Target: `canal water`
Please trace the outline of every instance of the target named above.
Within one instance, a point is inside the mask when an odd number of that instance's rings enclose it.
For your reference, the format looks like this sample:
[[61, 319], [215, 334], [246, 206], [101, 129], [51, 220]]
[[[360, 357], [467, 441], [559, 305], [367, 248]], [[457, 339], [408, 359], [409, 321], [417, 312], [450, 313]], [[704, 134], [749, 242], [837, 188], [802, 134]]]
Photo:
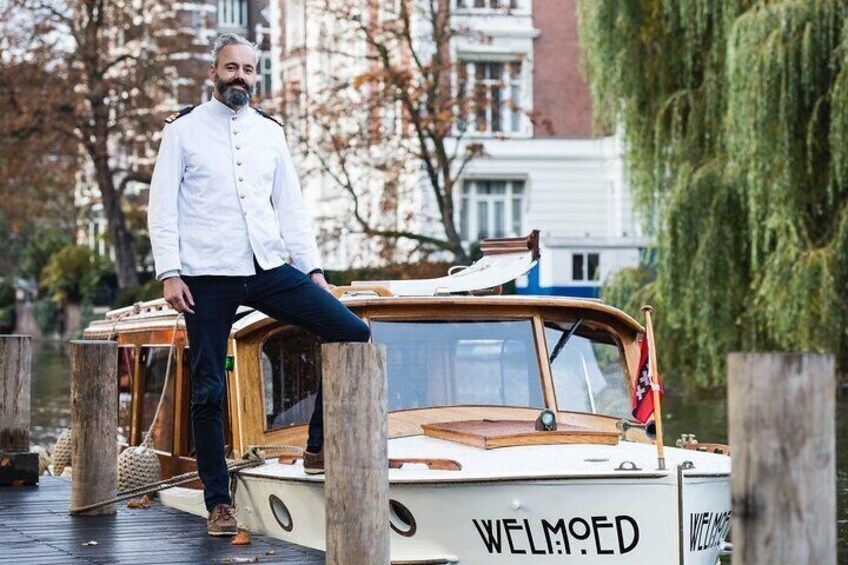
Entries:
[[[51, 447], [70, 420], [69, 397], [70, 393], [70, 367], [67, 353], [60, 343], [48, 341], [33, 341], [32, 428], [31, 440], [34, 445]], [[693, 433], [702, 442], [727, 443], [727, 403], [724, 394], [688, 396], [675, 394], [672, 383], [667, 383], [668, 389], [664, 403], [666, 444], [672, 446], [681, 433]], [[848, 563], [848, 392], [844, 391], [837, 397], [836, 420], [837, 466], [837, 539], [840, 563]]]

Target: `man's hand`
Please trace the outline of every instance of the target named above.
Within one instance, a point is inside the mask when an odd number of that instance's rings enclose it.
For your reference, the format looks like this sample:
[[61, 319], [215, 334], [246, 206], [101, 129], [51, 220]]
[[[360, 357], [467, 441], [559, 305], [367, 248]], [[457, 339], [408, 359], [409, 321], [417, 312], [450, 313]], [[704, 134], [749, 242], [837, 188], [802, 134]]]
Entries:
[[310, 275], [311, 280], [317, 285], [321, 288], [328, 292], [330, 292], [333, 287], [327, 283], [327, 282], [322, 272], [315, 272]]
[[178, 276], [170, 277], [164, 280], [164, 297], [167, 303], [174, 309], [182, 313], [196, 313], [191, 309], [194, 305], [193, 299], [189, 289], [185, 282]]

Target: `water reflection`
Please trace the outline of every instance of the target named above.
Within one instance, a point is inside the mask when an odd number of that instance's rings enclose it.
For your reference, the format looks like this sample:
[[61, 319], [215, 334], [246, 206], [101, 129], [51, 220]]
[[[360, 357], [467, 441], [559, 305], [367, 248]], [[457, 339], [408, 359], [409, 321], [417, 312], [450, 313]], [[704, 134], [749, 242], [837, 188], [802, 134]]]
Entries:
[[32, 344], [31, 423], [31, 444], [50, 448], [70, 422], [70, 361], [67, 348], [62, 342], [50, 340], [33, 340]]
[[[33, 341], [32, 388], [32, 423], [31, 440], [33, 445], [51, 447], [70, 420], [70, 364], [66, 347], [56, 341]], [[666, 444], [671, 446], [682, 433], [691, 433], [696, 435], [701, 442], [727, 443], [727, 402], [723, 394], [712, 397], [701, 395], [684, 396], [675, 394], [673, 389], [668, 392], [664, 406], [666, 414], [665, 423]], [[837, 398], [836, 421], [837, 465], [837, 532], [839, 557], [838, 562], [848, 562], [848, 392], [843, 391]]]
[[[726, 396], [711, 397], [702, 395], [679, 396], [670, 390], [664, 403], [666, 415], [664, 419], [665, 445], [674, 445], [676, 439], [683, 433], [693, 433], [702, 442], [728, 443]], [[836, 486], [837, 502], [837, 546], [839, 563], [848, 563], [848, 390], [842, 390], [836, 400], [836, 431], [837, 459], [836, 464], [837, 482]]]

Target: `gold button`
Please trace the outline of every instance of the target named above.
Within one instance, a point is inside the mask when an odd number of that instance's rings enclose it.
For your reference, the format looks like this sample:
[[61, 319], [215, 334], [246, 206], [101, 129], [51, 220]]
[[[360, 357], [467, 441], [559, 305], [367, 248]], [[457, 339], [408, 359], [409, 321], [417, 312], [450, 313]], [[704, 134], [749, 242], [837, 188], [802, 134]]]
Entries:
[[240, 182], [243, 181], [243, 177], [239, 177], [239, 180]]
[[239, 195], [241, 199], [245, 199], [246, 196], [245, 193], [240, 193], [240, 195]]

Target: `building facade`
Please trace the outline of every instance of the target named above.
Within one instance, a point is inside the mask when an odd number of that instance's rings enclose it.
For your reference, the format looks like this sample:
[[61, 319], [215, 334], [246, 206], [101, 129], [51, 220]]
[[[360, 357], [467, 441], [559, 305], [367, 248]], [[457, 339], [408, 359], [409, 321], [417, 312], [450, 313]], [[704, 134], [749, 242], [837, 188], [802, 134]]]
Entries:
[[[576, 0], [441, 0], [441, 9], [449, 9], [452, 27], [468, 31], [451, 39], [450, 54], [460, 87], [488, 98], [461, 120], [463, 143], [481, 143], [483, 155], [469, 162], [459, 180], [455, 222], [467, 247], [484, 238], [518, 236], [539, 228], [543, 250], [538, 268], [518, 282], [518, 292], [596, 297], [604, 279], [623, 267], [636, 266], [649, 239], [642, 235], [625, 177], [618, 137], [594, 133], [589, 88], [581, 76]], [[320, 90], [328, 73], [321, 68], [334, 65], [321, 48], [323, 21], [310, 10], [310, 0], [279, 0], [271, 5], [277, 30], [272, 31], [273, 89], [289, 99], [287, 122], [298, 119], [291, 110], [291, 92]], [[321, 226], [351, 226], [323, 242], [329, 268], [348, 268], [354, 255], [361, 260], [367, 241], [355, 235], [356, 226], [349, 223], [349, 201], [315, 168], [304, 164], [304, 192]], [[410, 206], [419, 212], [418, 227], [438, 233], [440, 226], [432, 221], [434, 203], [423, 189]], [[365, 62], [367, 50], [363, 45], [344, 46], [346, 58], [359, 53]], [[401, 0], [385, 0], [379, 9], [395, 12]], [[364, 61], [357, 71], [368, 68]]]

